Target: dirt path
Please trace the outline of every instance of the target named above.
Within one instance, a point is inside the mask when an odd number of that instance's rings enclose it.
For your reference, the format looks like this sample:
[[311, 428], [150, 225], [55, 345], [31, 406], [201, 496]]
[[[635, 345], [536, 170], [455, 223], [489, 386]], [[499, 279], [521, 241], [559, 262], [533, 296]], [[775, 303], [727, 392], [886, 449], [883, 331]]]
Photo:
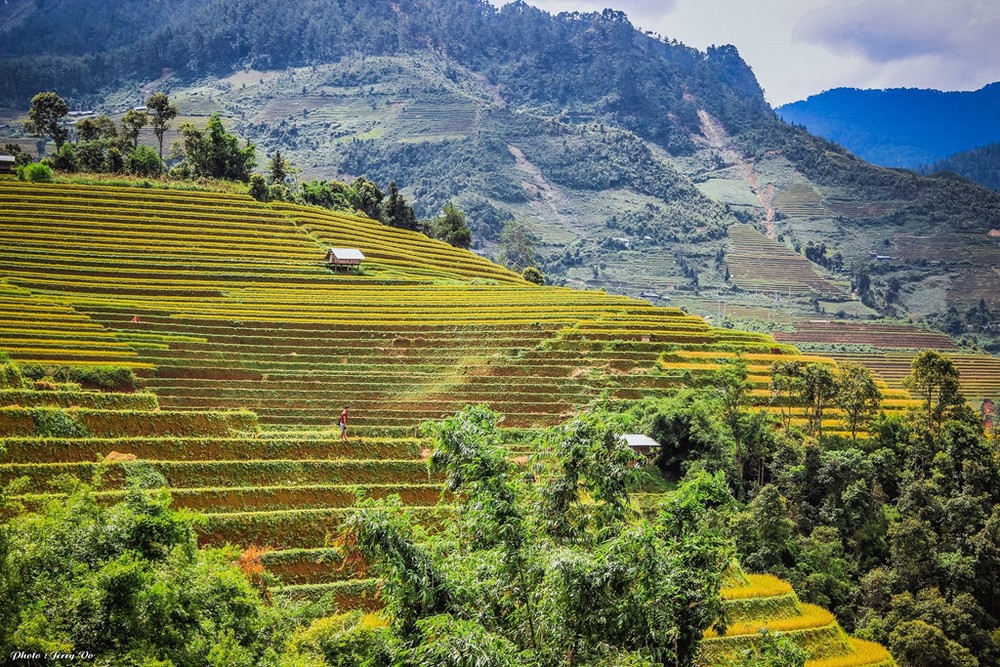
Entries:
[[755, 169], [753, 161], [749, 159], [734, 146], [730, 137], [720, 122], [704, 110], [698, 110], [702, 134], [704, 138], [700, 143], [716, 150], [729, 162], [737, 167], [764, 210], [764, 217], [762, 221], [765, 226], [767, 236], [772, 239], [776, 237], [775, 214], [773, 203], [775, 191], [774, 185], [769, 183], [762, 189], [760, 185], [758, 173]]
[[563, 199], [556, 189], [547, 181], [539, 168], [528, 160], [522, 150], [511, 144], [507, 144], [508, 150], [514, 158], [517, 168], [526, 177], [521, 183], [532, 199], [532, 206], [541, 209], [545, 217], [556, 220], [564, 224], [569, 223], [560, 211], [560, 205], [564, 204]]

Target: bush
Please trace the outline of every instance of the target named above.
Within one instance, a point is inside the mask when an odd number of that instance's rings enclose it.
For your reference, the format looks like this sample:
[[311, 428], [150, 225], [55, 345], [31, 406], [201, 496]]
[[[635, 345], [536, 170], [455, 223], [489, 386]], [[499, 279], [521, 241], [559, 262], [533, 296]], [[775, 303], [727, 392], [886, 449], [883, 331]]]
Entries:
[[130, 368], [114, 366], [87, 366], [83, 367], [65, 366], [43, 366], [39, 364], [23, 364], [20, 372], [29, 379], [36, 381], [46, 379], [58, 382], [71, 382], [76, 383], [87, 389], [121, 392], [132, 392], [140, 388], [140, 383], [138, 378]]
[[125, 171], [130, 174], [149, 177], [157, 176], [161, 173], [163, 165], [156, 151], [150, 147], [145, 145], [139, 145], [134, 150], [130, 151], [125, 160]]
[[4, 352], [0, 351], [0, 388], [22, 388], [25, 383], [22, 373], [15, 363], [14, 364]]
[[532, 266], [528, 266], [522, 273], [522, 277], [529, 282], [539, 285], [545, 285], [545, 276], [540, 270]]
[[256, 174], [251, 175], [249, 181], [249, 193], [256, 201], [269, 201], [270, 197], [270, 191], [262, 174]]
[[40, 163], [33, 163], [16, 169], [19, 180], [30, 182], [52, 182], [53, 178], [53, 170], [47, 165]]

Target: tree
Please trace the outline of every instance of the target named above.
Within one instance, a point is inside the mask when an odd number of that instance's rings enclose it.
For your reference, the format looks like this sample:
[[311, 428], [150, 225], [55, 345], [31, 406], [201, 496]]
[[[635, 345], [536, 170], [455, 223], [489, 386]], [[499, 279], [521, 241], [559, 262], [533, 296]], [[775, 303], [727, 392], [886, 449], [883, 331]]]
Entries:
[[377, 184], [362, 177], [358, 177], [352, 184], [349, 194], [352, 207], [372, 219], [385, 221], [382, 217], [381, 205], [385, 196]]
[[540, 270], [533, 266], [529, 266], [522, 271], [522, 277], [527, 281], [537, 285], [545, 285], [545, 277]]
[[940, 427], [949, 411], [964, 404], [964, 399], [960, 391], [959, 380], [959, 372], [950, 359], [933, 350], [926, 350], [918, 355], [911, 364], [911, 372], [903, 381], [904, 386], [917, 398], [922, 401], [925, 419], [935, 432], [940, 432]]
[[131, 143], [134, 150], [138, 145], [138, 137], [141, 129], [149, 123], [149, 116], [144, 112], [133, 109], [125, 113], [120, 120], [122, 138]]
[[804, 366], [801, 373], [801, 381], [799, 385], [800, 397], [805, 404], [809, 421], [809, 434], [821, 438], [823, 414], [829, 402], [835, 399], [837, 395], [837, 379], [832, 367], [825, 364], [811, 363]]
[[126, 491], [124, 501], [107, 507], [84, 485], [64, 486], [67, 495], [59, 502], [47, 504], [41, 514], [22, 514], [0, 528], [0, 649], [6, 657], [13, 651], [86, 650], [95, 654], [99, 664], [163, 664], [190, 665], [227, 664], [241, 667], [274, 662], [272, 642], [282, 642], [282, 621], [269, 610], [261, 596], [234, 562], [241, 556], [236, 549], [198, 550], [191, 514], [171, 511], [167, 492], [135, 488]]
[[288, 163], [282, 156], [279, 149], [272, 157], [269, 164], [269, 171], [268, 178], [271, 184], [284, 184], [288, 175]]
[[301, 184], [301, 198], [307, 204], [324, 207], [336, 211], [353, 211], [351, 186], [337, 181], [308, 181]]
[[157, 138], [159, 146], [159, 156], [162, 161], [164, 135], [169, 126], [169, 121], [175, 118], [178, 113], [178, 109], [170, 102], [168, 97], [165, 93], [157, 92], [150, 96], [145, 103], [150, 113], [150, 120], [154, 133]]
[[125, 160], [125, 171], [130, 174], [138, 176], [151, 177], [159, 176], [162, 171], [163, 165], [157, 153], [150, 146], [140, 145], [130, 151]]
[[36, 95], [32, 98], [27, 120], [24, 124], [25, 131], [32, 136], [39, 137], [49, 137], [54, 141], [57, 152], [62, 146], [70, 134], [63, 124], [63, 120], [70, 110], [65, 101], [54, 92], [44, 92]]
[[434, 219], [431, 224], [431, 235], [435, 238], [446, 242], [455, 247], [468, 249], [471, 244], [471, 231], [467, 223], [465, 213], [456, 207], [453, 203], [449, 202], [442, 210], [441, 214]]
[[263, 175], [256, 173], [251, 175], [249, 182], [249, 195], [258, 201], [268, 201], [270, 198], [270, 191]]
[[245, 182], [249, 181], [251, 171], [256, 164], [255, 147], [249, 143], [241, 150], [237, 137], [226, 132], [218, 114], [213, 114], [202, 131], [187, 123], [181, 129], [183, 140], [182, 151], [185, 157], [185, 168], [191, 175], [240, 181]]
[[89, 142], [101, 139], [112, 140], [118, 138], [118, 133], [114, 123], [110, 118], [104, 115], [100, 115], [92, 119], [88, 118], [77, 121], [75, 126], [78, 139], [84, 142]]
[[5, 143], [0, 148], [0, 153], [11, 156], [15, 158], [15, 166], [19, 167], [25, 166], [32, 163], [32, 156], [21, 148], [20, 144], [10, 143]]
[[[722, 479], [684, 483], [666, 500], [662, 516], [652, 520], [633, 510], [626, 485], [633, 455], [616, 434], [621, 427], [605, 413], [586, 414], [548, 435], [557, 455], [538, 459], [535, 469], [540, 481], [531, 481], [510, 461], [497, 428], [500, 417], [481, 406], [468, 408], [441, 423], [427, 427], [434, 441], [430, 467], [445, 474], [457, 520], [434, 531], [420, 531], [398, 500], [365, 501], [347, 517], [338, 543], [352, 559], [361, 555], [385, 581], [382, 595], [392, 613], [393, 638], [381, 644], [398, 647], [397, 659], [383, 664], [534, 667], [563, 665], [567, 667], [693, 665], [706, 630], [721, 613], [721, 573], [732, 559], [711, 506], [733, 501]], [[379, 643], [369, 633], [367, 645]]]
[[414, 231], [418, 229], [416, 217], [412, 207], [408, 205], [399, 190], [394, 180], [389, 185], [389, 193], [381, 205], [380, 218], [383, 223], [395, 227]]
[[948, 639], [940, 629], [921, 620], [912, 620], [899, 625], [893, 631], [889, 641], [889, 647], [893, 655], [899, 659], [901, 667], [978, 667], [979, 663], [964, 647]]
[[500, 237], [501, 256], [500, 261], [507, 266], [519, 272], [526, 268], [535, 264], [536, 247], [538, 239], [530, 224], [522, 220], [513, 220], [504, 224]]
[[851, 362], [844, 362], [840, 367], [840, 371], [837, 383], [837, 404], [844, 412], [845, 419], [851, 431], [852, 440], [856, 441], [859, 428], [866, 427], [870, 420], [879, 411], [882, 396], [874, 377], [871, 371], [862, 365]]

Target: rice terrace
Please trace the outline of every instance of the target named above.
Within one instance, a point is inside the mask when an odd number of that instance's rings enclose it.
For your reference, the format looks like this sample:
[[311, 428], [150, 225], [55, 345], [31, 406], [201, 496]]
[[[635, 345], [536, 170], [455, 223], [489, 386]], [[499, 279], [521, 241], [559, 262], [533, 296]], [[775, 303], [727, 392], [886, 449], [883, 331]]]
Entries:
[[[735, 45], [695, 48], [636, 25], [623, 11], [553, 13], [529, 4], [467, 0], [87, 2], [10, 0], [0, 12], [0, 664], [191, 667], [984, 667], [1000, 665], [1000, 450], [994, 403], [1000, 399], [1000, 194], [954, 173], [873, 165], [803, 126], [785, 123]], [[822, 11], [787, 8], [794, 21], [820, 20]], [[662, 11], [682, 26], [683, 0]]]

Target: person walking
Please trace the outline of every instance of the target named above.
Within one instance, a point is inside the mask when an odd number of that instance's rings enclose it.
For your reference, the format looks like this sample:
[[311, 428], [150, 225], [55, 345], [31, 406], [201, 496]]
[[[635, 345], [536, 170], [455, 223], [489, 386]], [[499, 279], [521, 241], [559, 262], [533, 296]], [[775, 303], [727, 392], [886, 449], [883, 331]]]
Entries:
[[348, 408], [349, 407], [345, 406], [342, 411], [340, 415], [339, 423], [341, 434], [341, 441], [347, 441], [348, 412]]

